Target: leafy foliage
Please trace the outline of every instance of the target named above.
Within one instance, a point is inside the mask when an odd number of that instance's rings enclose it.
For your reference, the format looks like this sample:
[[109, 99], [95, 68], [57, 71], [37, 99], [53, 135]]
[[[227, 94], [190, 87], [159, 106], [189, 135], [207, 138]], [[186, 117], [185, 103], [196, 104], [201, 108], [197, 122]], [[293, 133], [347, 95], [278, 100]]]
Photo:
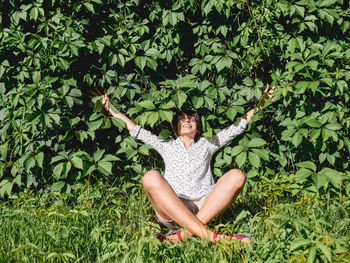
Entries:
[[247, 131], [225, 147], [214, 159], [214, 173], [218, 176], [235, 166], [244, 170], [254, 190], [262, 174], [271, 175], [277, 173], [282, 177], [294, 176], [293, 193], [305, 192], [330, 195], [339, 191], [350, 192], [349, 173], [350, 130], [349, 104], [350, 55], [349, 40], [349, 4], [344, 0], [258, 1], [199, 1], [187, 0], [154, 2], [136, 0], [120, 1], [105, 1], [95, 0], [81, 1], [41, 0], [31, 1], [5, 0], [0, 3], [1, 32], [0, 60], [0, 196], [10, 196], [21, 190], [31, 188], [70, 192], [73, 184], [87, 180], [121, 180], [120, 174], [125, 174], [125, 179], [138, 179], [148, 169], [161, 167], [161, 162], [149, 156], [154, 154], [148, 146], [142, 146], [130, 137], [120, 121], [107, 117], [102, 113], [100, 100], [96, 97], [91, 104], [90, 93], [107, 90], [116, 108], [165, 139], [170, 137], [170, 123], [175, 110], [186, 107], [200, 111], [205, 136], [210, 136], [230, 124], [257, 103], [266, 83], [282, 87], [276, 91], [276, 97], [266, 107], [263, 114], [256, 115]]

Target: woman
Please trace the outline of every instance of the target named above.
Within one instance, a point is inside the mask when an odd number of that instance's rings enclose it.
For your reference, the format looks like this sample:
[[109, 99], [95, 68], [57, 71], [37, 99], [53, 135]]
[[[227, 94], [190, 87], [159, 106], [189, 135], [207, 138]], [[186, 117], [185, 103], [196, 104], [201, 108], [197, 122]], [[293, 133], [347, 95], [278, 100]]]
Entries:
[[142, 141], [146, 144], [149, 144], [160, 153], [165, 163], [165, 174], [163, 178], [158, 171], [152, 170], [147, 172], [143, 177], [142, 181], [145, 192], [152, 204], [159, 222], [166, 226], [170, 226], [174, 221], [184, 229], [180, 231], [176, 230], [168, 235], [156, 234], [157, 238], [174, 242], [186, 240], [190, 236], [194, 235], [203, 239], [207, 238], [213, 242], [223, 239], [235, 238], [244, 242], [249, 241], [248, 235], [224, 236], [207, 229], [206, 224], [220, 214], [234, 201], [244, 185], [246, 178], [243, 172], [237, 169], [233, 169], [222, 175], [215, 185], [210, 168], [210, 162], [214, 153], [236, 136], [244, 131], [256, 109], [261, 109], [264, 104], [272, 95], [274, 88], [270, 89], [268, 84], [262, 99], [257, 107], [247, 112], [239, 122], [221, 131], [211, 139], [202, 137], [198, 139], [200, 131], [200, 120], [197, 113], [191, 112], [183, 112], [174, 119], [173, 128], [177, 139], [164, 141], [138, 125], [121, 113], [116, 113], [109, 107], [109, 99], [106, 94], [102, 96], [102, 105], [110, 112], [113, 117], [119, 118], [124, 121], [131, 136]]

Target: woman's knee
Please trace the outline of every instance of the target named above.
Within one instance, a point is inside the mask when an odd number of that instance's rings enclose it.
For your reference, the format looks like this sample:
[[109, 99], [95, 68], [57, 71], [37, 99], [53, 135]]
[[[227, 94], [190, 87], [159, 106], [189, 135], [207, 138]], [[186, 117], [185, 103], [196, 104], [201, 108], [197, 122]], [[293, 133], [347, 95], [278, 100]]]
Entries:
[[245, 175], [241, 170], [237, 169], [231, 169], [225, 176], [225, 184], [229, 185], [234, 188], [239, 189], [243, 188], [244, 185], [246, 180], [246, 176]]
[[155, 187], [159, 187], [161, 182], [162, 177], [158, 171], [154, 170], [149, 170], [151, 171], [146, 172], [143, 177], [142, 179], [142, 183], [145, 190], [148, 190]]

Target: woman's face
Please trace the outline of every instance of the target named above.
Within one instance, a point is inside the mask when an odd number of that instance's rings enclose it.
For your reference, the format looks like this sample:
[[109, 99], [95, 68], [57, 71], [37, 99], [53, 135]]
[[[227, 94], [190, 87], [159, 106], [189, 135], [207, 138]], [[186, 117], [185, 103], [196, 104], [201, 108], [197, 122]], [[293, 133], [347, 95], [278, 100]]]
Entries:
[[179, 117], [178, 122], [178, 127], [179, 135], [191, 135], [195, 136], [197, 131], [197, 125], [195, 117], [186, 114], [183, 114]]

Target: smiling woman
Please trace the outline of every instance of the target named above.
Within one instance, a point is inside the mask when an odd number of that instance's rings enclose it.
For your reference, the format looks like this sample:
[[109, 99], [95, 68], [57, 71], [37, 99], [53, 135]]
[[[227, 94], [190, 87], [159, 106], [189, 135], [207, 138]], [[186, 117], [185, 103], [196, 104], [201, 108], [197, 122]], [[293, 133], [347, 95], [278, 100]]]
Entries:
[[195, 136], [194, 140], [196, 141], [200, 138], [202, 131], [202, 127], [200, 119], [198, 113], [190, 110], [183, 110], [179, 112], [178, 112], [173, 119], [171, 124], [175, 137], [179, 137], [181, 133], [186, 133], [195, 131]]
[[175, 222], [185, 229], [181, 231], [175, 230], [168, 235], [156, 234], [157, 239], [175, 242], [183, 241], [194, 235], [203, 239], [207, 238], [213, 242], [224, 239], [237, 239], [244, 242], [249, 241], [249, 235], [243, 234], [228, 236], [221, 235], [208, 229], [206, 225], [232, 204], [244, 186], [246, 178], [243, 172], [237, 169], [232, 169], [225, 174], [215, 183], [211, 172], [210, 163], [215, 152], [244, 131], [256, 109], [260, 109], [267, 99], [271, 98], [273, 89], [269, 90], [268, 85], [261, 102], [256, 108], [249, 111], [238, 121], [210, 138], [201, 137], [201, 123], [197, 112], [183, 111], [177, 114], [173, 120], [172, 127], [176, 138], [165, 141], [138, 125], [121, 113], [115, 113], [109, 106], [109, 99], [107, 95], [103, 95], [102, 104], [113, 116], [121, 119], [125, 122], [131, 136], [153, 147], [163, 158], [165, 165], [165, 173], [163, 178], [157, 170], [151, 170], [144, 174], [142, 181], [144, 189], [154, 208], [158, 221], [165, 226], [173, 227]]

